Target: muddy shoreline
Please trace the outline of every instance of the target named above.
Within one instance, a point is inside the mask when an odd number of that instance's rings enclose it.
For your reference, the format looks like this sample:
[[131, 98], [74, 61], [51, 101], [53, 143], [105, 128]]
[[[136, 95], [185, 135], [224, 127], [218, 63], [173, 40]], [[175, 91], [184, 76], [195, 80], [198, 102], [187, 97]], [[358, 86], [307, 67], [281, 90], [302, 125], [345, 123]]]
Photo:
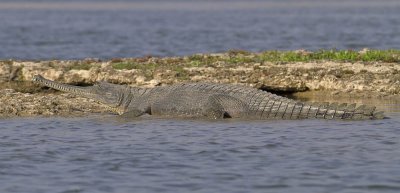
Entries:
[[106, 61], [95, 59], [57, 61], [20, 61], [6, 60], [0, 61], [0, 117], [31, 116], [76, 116], [94, 113], [110, 113], [105, 107], [89, 99], [85, 99], [69, 94], [57, 92], [32, 84], [30, 80], [36, 74], [40, 74], [49, 79], [75, 85], [91, 85], [98, 81], [105, 81], [118, 84], [126, 84], [131, 86], [150, 87], [173, 84], [179, 82], [211, 82], [241, 84], [280, 94], [291, 94], [296, 97], [306, 92], [317, 93], [336, 98], [379, 98], [383, 100], [390, 98], [399, 98], [400, 90], [400, 63], [373, 62], [369, 63], [361, 62], [342, 62], [324, 61], [302, 62], [273, 62], [255, 61], [251, 58], [257, 57], [257, 53], [224, 53], [222, 54], [201, 54], [183, 57], [151, 57], [114, 59]]

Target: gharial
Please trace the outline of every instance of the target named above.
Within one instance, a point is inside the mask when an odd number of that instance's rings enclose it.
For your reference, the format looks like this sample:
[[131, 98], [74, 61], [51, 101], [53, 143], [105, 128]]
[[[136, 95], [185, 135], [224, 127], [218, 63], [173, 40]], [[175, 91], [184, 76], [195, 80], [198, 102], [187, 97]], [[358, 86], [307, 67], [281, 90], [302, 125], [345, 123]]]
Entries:
[[383, 112], [377, 112], [375, 107], [369, 107], [362, 105], [357, 108], [355, 104], [321, 103], [315, 103], [311, 104], [297, 101], [254, 88], [236, 85], [209, 83], [182, 83], [169, 86], [162, 86], [151, 88], [142, 88], [113, 84], [105, 82], [100, 82], [92, 86], [84, 87], [76, 86], [55, 82], [44, 78], [40, 75], [33, 76], [33, 82], [58, 90], [76, 94], [83, 97], [90, 98], [107, 105], [115, 112], [125, 117], [130, 118], [136, 117], [146, 114], [171, 117], [201, 117], [214, 119], [233, 118], [256, 119], [304, 119], [309, 118], [332, 119], [348, 119], [352, 120], [373, 119], [380, 119], [384, 118]]

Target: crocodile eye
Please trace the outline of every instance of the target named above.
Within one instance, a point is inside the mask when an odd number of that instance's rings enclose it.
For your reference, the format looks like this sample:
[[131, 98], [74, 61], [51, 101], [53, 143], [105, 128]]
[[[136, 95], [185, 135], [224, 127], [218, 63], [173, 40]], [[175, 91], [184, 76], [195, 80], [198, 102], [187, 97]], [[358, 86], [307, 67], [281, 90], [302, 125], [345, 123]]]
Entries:
[[113, 97], [113, 94], [109, 92], [107, 92], [106, 95], [108, 97]]

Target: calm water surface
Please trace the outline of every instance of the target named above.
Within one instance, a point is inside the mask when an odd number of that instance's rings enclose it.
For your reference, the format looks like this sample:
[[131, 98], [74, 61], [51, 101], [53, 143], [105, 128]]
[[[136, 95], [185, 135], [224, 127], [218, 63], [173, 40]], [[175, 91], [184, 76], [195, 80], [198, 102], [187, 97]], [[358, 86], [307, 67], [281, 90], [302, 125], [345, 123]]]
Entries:
[[253, 51], [260, 51], [272, 49], [286, 50], [301, 49], [315, 50], [324, 48], [359, 49], [366, 47], [378, 49], [400, 49], [400, 1], [392, 0], [350, 0], [346, 1], [302, 0], [233, 1], [229, 0], [209, 1], [154, 1], [95, 1], [91, 0], [81, 1], [72, 0], [44, 1], [24, 1], [0, 2], [0, 59], [75, 59], [92, 57], [99, 58], [133, 57], [146, 55], [165, 56], [187, 55], [197, 53], [223, 52], [232, 49], [243, 49]]
[[158, 119], [149, 117], [128, 121], [120, 120], [110, 115], [79, 118], [44, 118], [8, 119], [0, 120], [0, 192], [30, 193], [59, 192], [221, 192], [400, 192], [400, 104], [383, 104], [380, 109], [392, 109], [387, 114], [391, 119], [372, 121], [335, 121], [313, 120], [278, 121], [215, 121]]

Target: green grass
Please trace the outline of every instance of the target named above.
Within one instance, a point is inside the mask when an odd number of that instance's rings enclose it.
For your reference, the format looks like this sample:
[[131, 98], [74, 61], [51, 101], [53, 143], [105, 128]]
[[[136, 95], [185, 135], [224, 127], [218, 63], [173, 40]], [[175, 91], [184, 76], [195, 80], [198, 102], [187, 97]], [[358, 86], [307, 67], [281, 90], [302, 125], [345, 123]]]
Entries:
[[120, 62], [116, 63], [113, 63], [112, 66], [114, 69], [121, 70], [129, 70], [136, 69], [138, 65], [137, 63], [127, 62]]
[[203, 55], [192, 55], [188, 57], [186, 62], [185, 63], [185, 67], [194, 67], [207, 66], [211, 66], [216, 62], [221, 60], [216, 57], [206, 56], [206, 57]]
[[141, 63], [133, 61], [125, 61], [127, 62], [123, 62], [113, 63], [112, 66], [113, 68], [119, 70], [129, 70], [136, 69], [142, 72], [140, 73], [143, 74], [147, 79], [151, 79], [153, 76], [154, 72], [160, 65], [156, 63]]
[[[314, 62], [316, 63], [329, 61], [336, 62], [348, 62], [352, 63], [359, 62], [366, 63], [383, 62], [400, 64], [400, 50], [365, 50], [361, 51], [349, 50], [339, 50], [334, 49], [330, 50], [320, 50], [312, 52], [306, 51], [282, 51], [272, 50], [259, 53], [255, 53], [238, 50], [231, 50], [225, 53], [209, 54], [198, 54], [182, 57], [150, 57], [123, 59], [114, 59], [110, 61], [113, 69], [120, 70], [130, 70], [135, 69], [144, 76], [149, 79], [154, 78], [153, 75], [169, 71], [175, 72], [175, 76], [182, 81], [190, 78], [193, 74], [185, 68], [198, 67], [205, 67], [226, 68], [244, 65], [252, 65], [258, 63], [269, 62], [278, 64], [282, 64], [298, 62]], [[102, 63], [87, 61], [79, 61], [79, 60], [67, 66], [68, 70], [76, 69], [77, 70], [89, 70], [93, 67], [100, 67]], [[2, 60], [0, 64], [8, 64], [12, 62]], [[58, 66], [56, 62], [55, 64], [50, 63], [49, 66]], [[355, 73], [351, 71], [345, 74]], [[254, 65], [255, 68], [259, 65]]]
[[352, 50], [319, 50], [314, 52], [298, 51], [279, 51], [274, 50], [270, 51], [266, 51], [261, 53], [251, 53], [243, 51], [229, 51], [226, 55], [226, 57], [217, 57], [210, 56], [206, 57], [201, 55], [197, 55], [188, 57], [189, 63], [193, 66], [200, 66], [209, 65], [219, 61], [223, 61], [227, 64], [234, 64], [257, 63], [266, 62], [279, 63], [302, 62], [320, 62], [324, 61], [345, 62], [377, 62], [400, 63], [400, 50], [369, 50], [364, 52], [360, 52]]
[[91, 64], [85, 63], [78, 63], [80, 64], [76, 64], [70, 67], [71, 71], [72, 69], [77, 70], [89, 70], [92, 66]]
[[244, 54], [241, 52], [229, 52], [229, 58], [225, 59], [225, 62], [235, 64], [258, 62], [288, 63], [291, 62], [314, 62], [323, 61], [346, 62], [379, 62], [400, 63], [400, 50], [369, 50], [363, 53], [357, 51], [351, 50], [320, 50], [313, 52], [289, 51], [278, 51], [275, 50], [271, 51], [266, 51], [259, 54], [254, 55]]
[[321, 50], [313, 52], [308, 52], [284, 51], [268, 51], [264, 52], [255, 59], [259, 61], [276, 62], [305, 62], [324, 61], [347, 62], [389, 62], [400, 63], [400, 50], [371, 50], [361, 53], [357, 51], [349, 50]]
[[[100, 63], [98, 61], [82, 60], [73, 60], [75, 61], [71, 61], [70, 60], [71, 64], [66, 66], [66, 69], [69, 70], [89, 70], [93, 67], [100, 67]], [[46, 63], [49, 67], [55, 68], [60, 65], [57, 63], [59, 62], [48, 61], [50, 62]]]
[[121, 70], [130, 70], [134, 69], [145, 70], [152, 70], [156, 69], [159, 65], [155, 63], [145, 64], [146, 63], [129, 62], [119, 62], [117, 63], [113, 63], [112, 66], [114, 69]]
[[[141, 70], [149, 74], [156, 69], [161, 67], [165, 67], [168, 69], [173, 69], [178, 66], [181, 67], [191, 67], [214, 66], [217, 64], [223, 64], [224, 66], [267, 62], [278, 63], [305, 62], [322, 62], [326, 61], [341, 62], [361, 62], [368, 63], [377, 62], [400, 63], [400, 50], [367, 50], [362, 52], [353, 50], [339, 50], [333, 49], [331, 50], [320, 50], [312, 52], [304, 51], [279, 51], [273, 50], [260, 53], [254, 53], [237, 50], [228, 51], [227, 53], [216, 55], [199, 54], [193, 55], [184, 58], [157, 58], [150, 62], [146, 60], [137, 60], [119, 61], [112, 64], [113, 68], [121, 70], [124, 69], [128, 70], [135, 69]], [[80, 66], [76, 66], [75, 68], [85, 69], [89, 67], [85, 63]]]

